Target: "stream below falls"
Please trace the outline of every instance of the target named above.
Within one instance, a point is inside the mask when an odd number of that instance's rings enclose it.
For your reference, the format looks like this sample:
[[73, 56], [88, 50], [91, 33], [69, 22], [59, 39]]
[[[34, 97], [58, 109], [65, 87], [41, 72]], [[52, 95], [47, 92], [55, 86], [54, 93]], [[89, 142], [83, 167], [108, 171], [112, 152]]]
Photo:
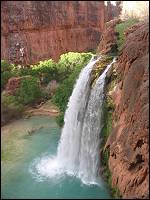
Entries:
[[[1, 165], [2, 169], [1, 174], [1, 198], [4, 199], [53, 199], [107, 199], [111, 198], [108, 190], [105, 185], [102, 181], [99, 185], [89, 185], [83, 184], [80, 179], [74, 176], [70, 176], [65, 174], [54, 173], [54, 175], [48, 176], [49, 174], [54, 172], [56, 167], [54, 162], [48, 164], [52, 164], [52, 171], [50, 172], [46, 165], [44, 161], [48, 159], [50, 163], [56, 154], [61, 132], [61, 130], [55, 122], [55, 118], [51, 118], [46, 116], [34, 116], [27, 119], [22, 119], [12, 122], [8, 125], [4, 126], [1, 130], [2, 134], [1, 139], [2, 139], [1, 154]], [[35, 134], [30, 135], [28, 134], [28, 130], [30, 130], [36, 128]], [[38, 172], [38, 167], [41, 169]], [[42, 173], [37, 173], [40, 171]], [[43, 176], [42, 171], [44, 174]]]

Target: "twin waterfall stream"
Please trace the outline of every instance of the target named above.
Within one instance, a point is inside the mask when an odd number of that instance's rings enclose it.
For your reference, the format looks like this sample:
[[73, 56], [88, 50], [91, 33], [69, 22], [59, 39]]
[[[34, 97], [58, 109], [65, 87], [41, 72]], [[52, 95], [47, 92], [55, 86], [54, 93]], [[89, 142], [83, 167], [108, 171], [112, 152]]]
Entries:
[[32, 172], [44, 177], [60, 177], [66, 174], [80, 178], [84, 184], [99, 184], [100, 180], [98, 173], [99, 168], [100, 146], [100, 134], [102, 127], [102, 106], [104, 95], [104, 90], [105, 80], [106, 74], [108, 70], [115, 61], [115, 58], [106, 68], [102, 74], [97, 80], [93, 88], [91, 90], [91, 74], [94, 64], [101, 59], [100, 58], [96, 59], [93, 57], [87, 66], [83, 68], [76, 83], [68, 104], [64, 119], [65, 123], [62, 132], [59, 144], [58, 143], [57, 155], [53, 157], [49, 156], [43, 157], [34, 163], [34, 168]]

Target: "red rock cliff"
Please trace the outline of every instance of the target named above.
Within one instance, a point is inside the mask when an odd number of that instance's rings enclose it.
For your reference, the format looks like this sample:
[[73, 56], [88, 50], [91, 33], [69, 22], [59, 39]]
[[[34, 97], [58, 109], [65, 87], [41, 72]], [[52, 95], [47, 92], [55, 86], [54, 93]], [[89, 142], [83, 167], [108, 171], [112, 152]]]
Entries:
[[109, 137], [105, 146], [110, 149], [109, 166], [112, 173], [112, 185], [118, 187], [124, 198], [132, 198], [144, 199], [148, 198], [149, 194], [149, 144], [148, 146], [149, 134], [148, 132], [149, 128], [149, 100], [148, 96], [149, 82], [149, 27], [148, 23], [140, 23], [130, 28], [126, 33], [126, 39], [124, 47], [122, 52], [118, 59], [117, 68], [120, 78], [120, 82], [114, 91], [112, 97], [114, 97], [115, 107], [114, 118], [114, 127], [112, 132]]
[[108, 22], [115, 18], [118, 18], [121, 13], [122, 8], [122, 4], [121, 6], [122, 2], [120, 1], [116, 1], [116, 5], [114, 5], [110, 2], [112, 1], [107, 1], [107, 5], [105, 7], [105, 22]]
[[97, 47], [104, 24], [104, 1], [3, 1], [1, 7], [1, 30], [2, 34], [1, 39], [2, 48], [1, 55], [2, 59], [6, 59], [14, 63], [18, 63], [29, 64], [38, 62], [38, 61], [50, 58], [56, 59], [63, 53], [70, 51], [87, 51], [91, 49], [95, 49]]

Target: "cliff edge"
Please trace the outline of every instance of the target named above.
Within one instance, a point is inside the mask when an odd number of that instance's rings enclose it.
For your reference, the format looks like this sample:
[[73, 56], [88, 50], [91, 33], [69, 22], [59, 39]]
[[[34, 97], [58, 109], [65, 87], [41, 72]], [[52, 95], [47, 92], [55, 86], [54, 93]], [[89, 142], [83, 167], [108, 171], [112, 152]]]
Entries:
[[148, 143], [149, 139], [149, 114], [149, 100], [148, 96], [149, 82], [149, 26], [148, 22], [141, 22], [128, 29], [125, 33], [126, 38], [124, 46], [118, 58], [116, 66], [117, 74], [118, 72], [119, 81], [112, 92], [111, 91], [111, 96], [115, 105], [115, 110], [113, 114], [113, 129], [108, 138], [104, 149], [109, 149], [109, 168], [112, 174], [112, 186], [117, 186], [122, 194], [123, 198], [140, 198], [145, 199], [149, 197], [149, 147]]

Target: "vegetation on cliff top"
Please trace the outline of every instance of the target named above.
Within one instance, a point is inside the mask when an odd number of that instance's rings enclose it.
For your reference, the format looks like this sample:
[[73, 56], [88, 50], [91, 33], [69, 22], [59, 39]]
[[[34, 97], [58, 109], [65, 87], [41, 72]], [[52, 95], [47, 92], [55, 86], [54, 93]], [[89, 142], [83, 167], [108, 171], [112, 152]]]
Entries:
[[130, 18], [116, 25], [116, 29], [115, 27], [117, 34], [118, 32], [117, 43], [118, 49], [119, 51], [122, 50], [125, 39], [125, 33], [124, 35], [125, 30], [126, 30], [132, 26], [139, 21], [137, 20], [139, 19], [134, 18]]
[[96, 82], [96, 81], [103, 72], [107, 66], [107, 65], [111, 63], [113, 59], [113, 56], [103, 56], [99, 61], [94, 64], [91, 75], [91, 82], [92, 88]]

